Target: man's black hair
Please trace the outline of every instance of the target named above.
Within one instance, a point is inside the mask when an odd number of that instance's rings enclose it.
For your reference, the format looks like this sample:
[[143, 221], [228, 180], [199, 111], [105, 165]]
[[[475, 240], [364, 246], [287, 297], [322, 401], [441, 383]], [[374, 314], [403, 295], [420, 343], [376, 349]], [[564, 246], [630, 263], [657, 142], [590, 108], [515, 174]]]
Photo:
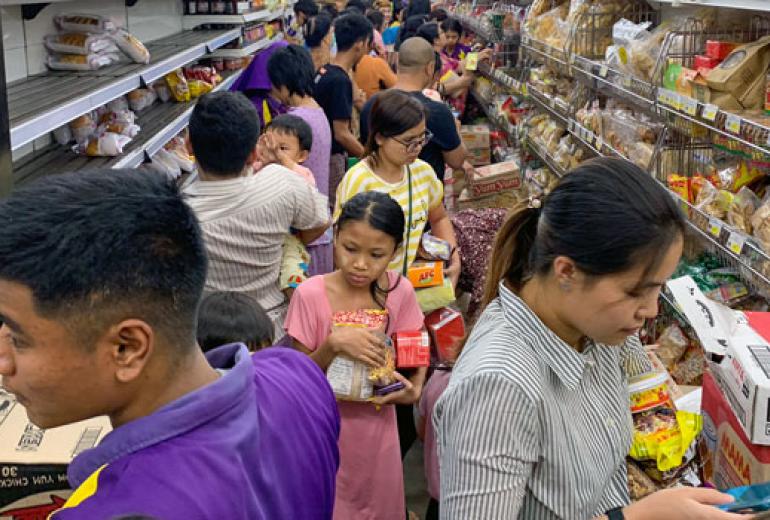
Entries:
[[320, 9], [319, 14], [326, 14], [333, 20], [337, 18], [339, 14], [338, 10], [334, 4], [324, 4]]
[[271, 84], [277, 88], [284, 86], [288, 89], [290, 95], [313, 96], [313, 84], [315, 71], [311, 55], [306, 49], [298, 45], [290, 45], [277, 51], [268, 59], [267, 71]]
[[282, 114], [273, 119], [267, 128], [292, 135], [298, 138], [300, 150], [309, 152], [312, 146], [313, 138], [312, 130], [309, 124], [304, 120], [296, 115], [288, 114]]
[[366, 14], [367, 19], [372, 23], [374, 29], [378, 30], [382, 29], [384, 22], [384, 16], [381, 11], [374, 9], [370, 9]]
[[253, 152], [259, 136], [259, 116], [254, 106], [241, 92], [214, 92], [202, 96], [196, 104], [189, 122], [189, 135], [195, 157], [200, 166], [206, 173], [217, 176], [228, 177], [240, 175], [245, 168], [249, 155]]
[[260, 304], [253, 298], [245, 293], [229, 292], [214, 292], [204, 297], [199, 307], [197, 333], [198, 343], [201, 349], [205, 352], [226, 344], [239, 342], [244, 343], [253, 351], [272, 345], [274, 340], [274, 330], [272, 322]]
[[345, 7], [346, 11], [350, 9], [357, 9], [358, 13], [363, 15], [366, 11], [367, 7], [365, 3], [361, 0], [348, 0]]
[[317, 4], [312, 0], [300, 0], [294, 5], [293, 9], [296, 14], [300, 12], [304, 14], [308, 17], [317, 15], [319, 11]]
[[362, 14], [346, 14], [334, 20], [334, 28], [338, 52], [344, 52], [350, 49], [357, 43], [361, 41], [367, 42], [371, 42], [373, 38], [373, 28], [371, 22]]
[[142, 319], [171, 344], [181, 348], [195, 346], [196, 313], [206, 277], [207, 259], [199, 223], [191, 210], [183, 201], [175, 182], [156, 172], [101, 169], [95, 171], [55, 175], [17, 189], [0, 204], [0, 279], [20, 284], [31, 291], [36, 312], [45, 318], [61, 321], [87, 348], [110, 326], [128, 317]]

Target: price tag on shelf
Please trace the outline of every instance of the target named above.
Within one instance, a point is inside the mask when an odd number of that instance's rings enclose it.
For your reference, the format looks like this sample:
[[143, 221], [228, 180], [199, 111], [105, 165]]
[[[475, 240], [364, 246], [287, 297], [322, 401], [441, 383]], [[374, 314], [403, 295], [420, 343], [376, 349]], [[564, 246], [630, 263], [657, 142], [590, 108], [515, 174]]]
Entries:
[[682, 100], [683, 108], [684, 112], [691, 116], [696, 116], [698, 108], [698, 101], [690, 97], [686, 96], [681, 96]]
[[734, 114], [728, 114], [725, 125], [726, 129], [732, 133], [736, 134], [740, 134], [741, 128], [741, 118]]
[[683, 101], [682, 97], [679, 93], [673, 92], [670, 94], [671, 102], [671, 106], [677, 110], [682, 110], [683, 108]]
[[718, 106], [711, 104], [705, 104], [702, 115], [703, 119], [710, 121], [715, 121], [719, 110]]
[[521, 94], [524, 96], [528, 96], [528, 91], [526, 83], [521, 86]]
[[734, 231], [730, 233], [727, 243], [727, 246], [730, 251], [739, 256], [742, 252], [746, 241], [746, 236], [738, 232]]
[[574, 53], [570, 53], [569, 58], [569, 63], [570, 65], [574, 65], [576, 61], [576, 56]]
[[718, 238], [720, 236], [723, 225], [722, 221], [718, 219], [710, 218], [709, 221], [709, 233], [713, 236]]
[[630, 88], [632, 84], [632, 82], [631, 78], [627, 76], [623, 76], [622, 83], [623, 87], [626, 88]]
[[603, 140], [601, 136], [597, 135], [595, 141], [595, 145], [598, 151], [599, 150], [601, 152], [603, 148], [604, 144]]
[[658, 91], [657, 96], [657, 100], [658, 104], [663, 105], [667, 105], [667, 90], [660, 88]]
[[599, 73], [600, 77], [605, 78], [607, 77], [608, 73], [609, 70], [607, 65], [602, 65], [599, 70]]

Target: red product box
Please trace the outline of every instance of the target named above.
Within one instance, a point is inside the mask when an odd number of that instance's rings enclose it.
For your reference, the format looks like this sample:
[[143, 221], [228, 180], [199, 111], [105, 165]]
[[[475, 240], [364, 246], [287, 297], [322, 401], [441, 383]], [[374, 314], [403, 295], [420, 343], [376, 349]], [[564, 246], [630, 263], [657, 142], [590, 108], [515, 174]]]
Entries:
[[723, 490], [739, 486], [761, 483], [770, 480], [770, 446], [764, 446], [751, 443], [744, 432], [716, 378], [710, 371], [705, 371], [703, 378], [702, 413], [703, 417], [703, 428], [701, 440], [706, 446], [709, 457], [705, 460], [704, 477], [719, 489]]
[[456, 359], [459, 346], [466, 334], [465, 324], [461, 313], [455, 310], [448, 308], [443, 308], [435, 311], [428, 315], [425, 320], [425, 324], [430, 334], [436, 348], [437, 356], [440, 362], [454, 361]]
[[694, 67], [695, 70], [699, 70], [704, 69], [709, 70], [713, 69], [719, 65], [723, 60], [708, 56], [700, 55], [695, 56]]
[[409, 368], [428, 367], [430, 364], [430, 337], [426, 331], [398, 332], [392, 336], [393, 343], [396, 353], [396, 368]]
[[706, 45], [706, 56], [722, 61], [737, 47], [736, 43], [713, 40], [707, 40]]

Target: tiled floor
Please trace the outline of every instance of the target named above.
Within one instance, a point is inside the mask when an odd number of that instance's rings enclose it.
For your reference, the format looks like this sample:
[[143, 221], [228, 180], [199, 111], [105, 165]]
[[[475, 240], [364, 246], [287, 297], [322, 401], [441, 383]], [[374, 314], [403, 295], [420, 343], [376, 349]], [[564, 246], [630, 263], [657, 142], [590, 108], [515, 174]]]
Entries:
[[406, 495], [407, 508], [415, 513], [423, 519], [429, 499], [426, 487], [425, 475], [423, 465], [423, 447], [421, 442], [417, 441], [412, 447], [408, 453], [404, 461], [404, 479]]

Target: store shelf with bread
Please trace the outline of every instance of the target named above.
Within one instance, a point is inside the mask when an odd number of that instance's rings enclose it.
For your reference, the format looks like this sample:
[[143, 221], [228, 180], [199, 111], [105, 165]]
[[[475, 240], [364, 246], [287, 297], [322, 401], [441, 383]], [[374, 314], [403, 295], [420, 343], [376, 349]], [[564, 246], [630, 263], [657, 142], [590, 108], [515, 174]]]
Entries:
[[507, 133], [511, 137], [515, 136], [516, 132], [516, 128], [510, 123], [506, 116], [499, 111], [494, 100], [487, 99], [483, 96], [475, 89], [471, 88], [469, 92], [478, 104], [491, 124]]
[[[70, 148], [55, 143], [25, 157], [13, 164], [14, 176], [14, 185], [18, 186], [54, 172], [65, 172], [87, 170], [102, 168], [136, 168], [152, 156], [170, 140], [186, 127], [194, 106], [194, 102], [179, 103], [178, 102], [156, 103], [138, 114], [136, 123], [141, 127], [140, 133], [124, 148], [123, 154], [116, 157], [90, 157], [74, 153]], [[223, 80], [213, 90], [227, 90], [236, 80], [243, 70], [223, 72]]]
[[11, 149], [14, 150], [50, 132], [69, 121], [141, 86], [146, 85], [172, 71], [194, 61], [239, 36], [239, 30], [221, 30], [187, 31], [154, 41], [146, 44], [152, 58], [149, 65], [119, 64], [92, 72], [59, 72], [53, 71], [31, 76], [8, 85], [8, 95]]

